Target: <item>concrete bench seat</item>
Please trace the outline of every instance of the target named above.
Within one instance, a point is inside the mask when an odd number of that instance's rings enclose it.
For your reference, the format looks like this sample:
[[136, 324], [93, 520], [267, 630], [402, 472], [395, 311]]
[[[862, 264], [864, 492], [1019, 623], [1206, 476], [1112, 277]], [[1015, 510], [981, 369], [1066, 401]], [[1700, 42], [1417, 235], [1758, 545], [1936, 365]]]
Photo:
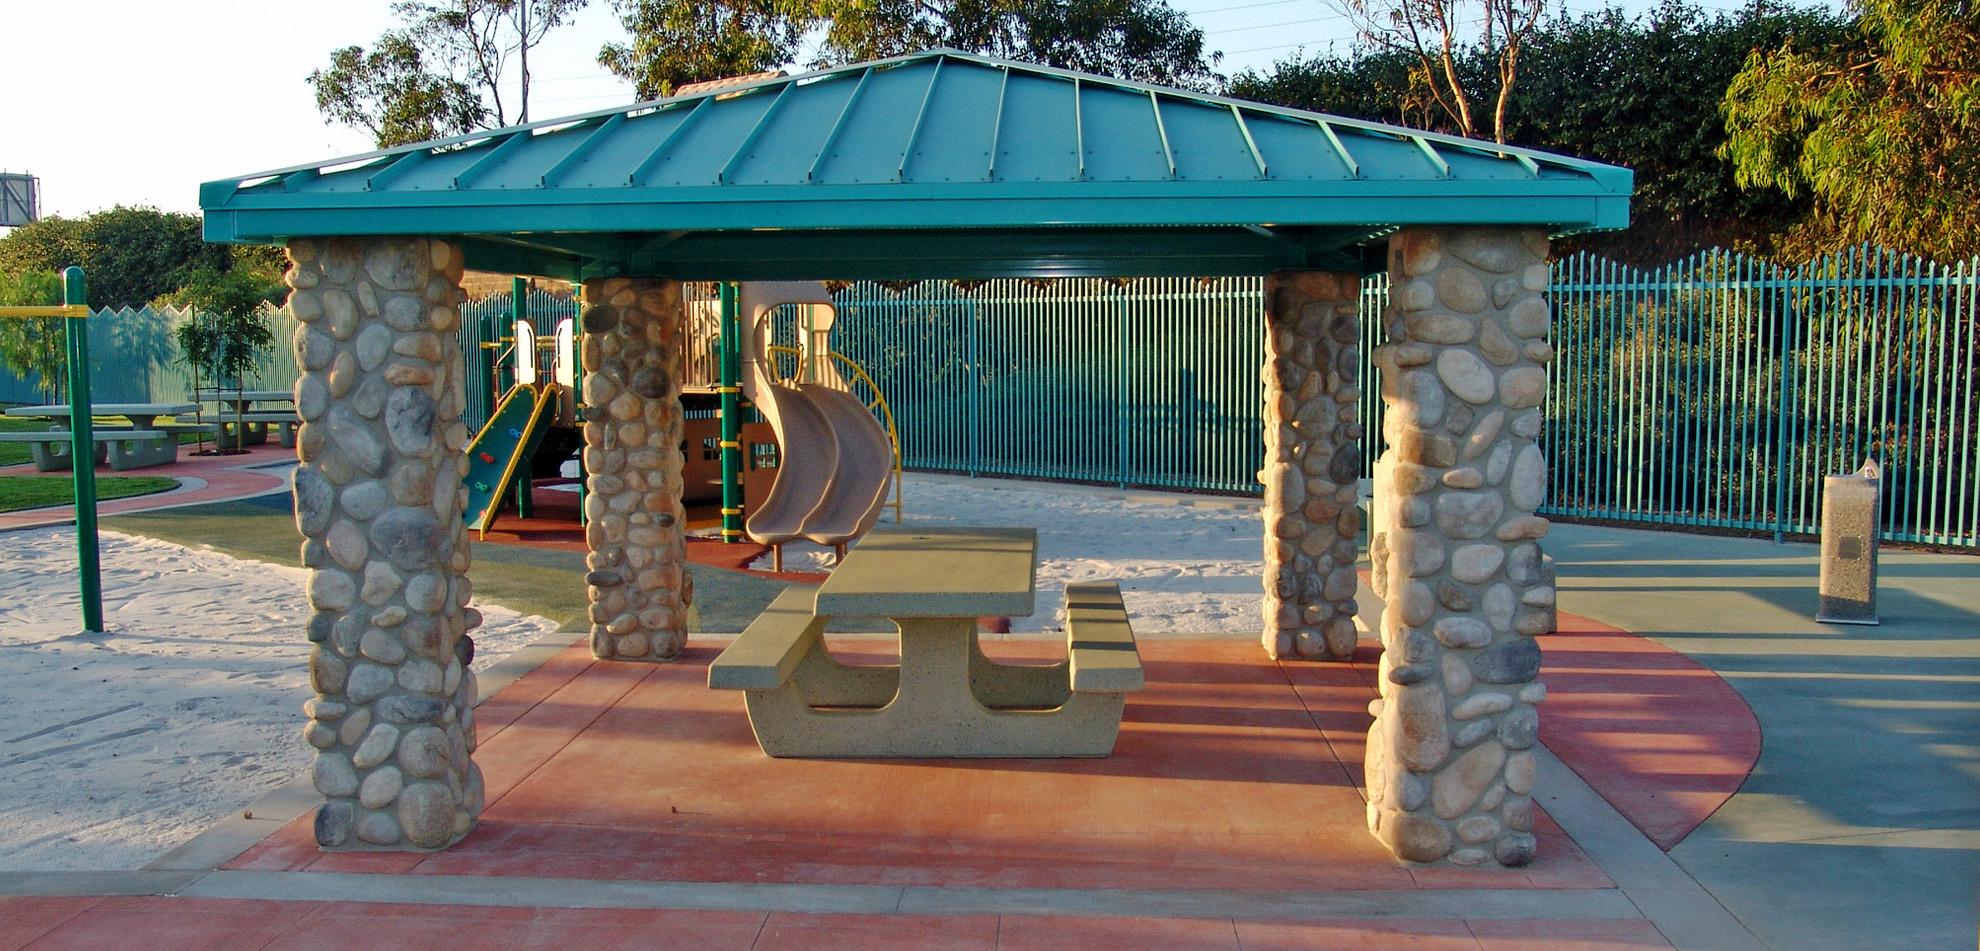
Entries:
[[1145, 687], [1145, 677], [1138, 655], [1118, 584], [1107, 582], [1068, 585], [1066, 591], [1070, 678], [1072, 692], [1120, 692], [1140, 690]]
[[[128, 428], [93, 427], [96, 462], [108, 461], [113, 469], [120, 471], [166, 464], [177, 461], [177, 444], [171, 433], [160, 429], [137, 430]], [[44, 432], [0, 432], [0, 442], [29, 442], [31, 456], [38, 472], [71, 470], [72, 435], [68, 429], [54, 428]]]
[[717, 689], [776, 690], [788, 681], [812, 643], [820, 640], [827, 619], [814, 616], [812, 612], [817, 586], [793, 584], [786, 588], [709, 666], [708, 686]]
[[260, 445], [266, 442], [271, 426], [277, 427], [279, 445], [294, 449], [299, 418], [294, 410], [258, 410], [245, 412], [239, 415], [224, 409], [213, 416], [219, 428], [219, 440], [223, 448], [234, 448], [235, 434], [233, 429], [237, 422], [246, 428], [245, 438], [240, 441], [240, 445]]

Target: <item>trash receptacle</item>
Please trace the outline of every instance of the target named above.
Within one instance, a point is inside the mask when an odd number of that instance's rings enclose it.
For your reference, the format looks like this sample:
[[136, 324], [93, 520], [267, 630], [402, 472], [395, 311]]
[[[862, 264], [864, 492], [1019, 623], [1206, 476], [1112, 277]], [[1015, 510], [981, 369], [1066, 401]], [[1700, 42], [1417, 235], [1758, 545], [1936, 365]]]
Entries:
[[1854, 474], [1832, 474], [1825, 478], [1821, 532], [1821, 557], [1817, 622], [1878, 625], [1875, 607], [1878, 534], [1880, 530], [1880, 502], [1881, 468], [1873, 458]]

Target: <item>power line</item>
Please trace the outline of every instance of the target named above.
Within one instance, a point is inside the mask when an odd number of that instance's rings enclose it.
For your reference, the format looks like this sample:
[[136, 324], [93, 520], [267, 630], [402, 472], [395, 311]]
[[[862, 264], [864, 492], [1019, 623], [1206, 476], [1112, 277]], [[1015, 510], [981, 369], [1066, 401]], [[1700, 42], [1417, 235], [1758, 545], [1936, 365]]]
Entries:
[[1221, 35], [1226, 34], [1324, 22], [1339, 20], [1348, 18], [1344, 13], [1335, 15], [1298, 20], [1210, 31], [1205, 31], [1205, 35]]
[[1216, 8], [1212, 9], [1195, 11], [1192, 15], [1206, 15], [1271, 6], [1276, 6], [1294, 2], [1301, 2], [1301, 0], [1264, 0], [1264, 2], [1257, 2]]

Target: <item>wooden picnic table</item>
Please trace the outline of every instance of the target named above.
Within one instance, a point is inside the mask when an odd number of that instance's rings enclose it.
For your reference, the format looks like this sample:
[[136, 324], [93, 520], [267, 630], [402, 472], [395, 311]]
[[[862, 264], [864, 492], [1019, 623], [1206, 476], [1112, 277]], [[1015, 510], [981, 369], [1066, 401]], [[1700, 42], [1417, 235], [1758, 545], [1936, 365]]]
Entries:
[[[1068, 586], [1068, 659], [1050, 666], [999, 664], [982, 654], [977, 623], [981, 616], [1029, 616], [1035, 608], [1035, 529], [880, 527], [863, 537], [820, 587], [792, 585], [710, 666], [710, 687], [745, 690], [750, 722], [762, 749], [771, 756], [924, 757], [1037, 757], [1104, 756], [1112, 752], [1127, 691], [1141, 689], [1144, 679], [1117, 587], [1110, 584]], [[890, 619], [900, 631], [900, 664], [886, 667], [842, 665], [831, 657], [822, 640], [826, 621], [836, 616]]]
[[[159, 428], [155, 422], [159, 417], [195, 412], [197, 403], [91, 403], [90, 417], [123, 417], [131, 421], [130, 428], [92, 428], [95, 437], [96, 461], [109, 461], [113, 469], [122, 470], [167, 464], [177, 460], [177, 441], [174, 433]], [[48, 419], [57, 422], [47, 433], [0, 433], [0, 440], [29, 442], [31, 455], [39, 472], [71, 469], [71, 407], [66, 404], [10, 407], [4, 412], [8, 417]]]

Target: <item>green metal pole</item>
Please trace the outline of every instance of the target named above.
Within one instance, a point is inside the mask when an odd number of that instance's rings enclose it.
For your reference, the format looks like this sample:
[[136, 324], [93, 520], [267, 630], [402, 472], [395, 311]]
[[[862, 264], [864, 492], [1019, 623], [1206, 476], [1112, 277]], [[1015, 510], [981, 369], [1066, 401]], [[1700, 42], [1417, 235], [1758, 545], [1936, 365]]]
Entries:
[[[68, 367], [72, 445], [71, 453], [75, 492], [81, 608], [85, 632], [103, 633], [100, 556], [98, 544], [97, 501], [94, 467], [93, 423], [90, 414], [90, 386], [86, 320], [64, 318]], [[81, 268], [72, 266], [64, 271], [64, 303], [72, 306], [85, 305], [85, 277]]]
[[735, 283], [719, 283], [721, 329], [719, 338], [721, 435], [720, 440], [722, 472], [722, 534], [724, 543], [739, 543], [743, 534], [742, 454], [740, 436], [741, 323]]

